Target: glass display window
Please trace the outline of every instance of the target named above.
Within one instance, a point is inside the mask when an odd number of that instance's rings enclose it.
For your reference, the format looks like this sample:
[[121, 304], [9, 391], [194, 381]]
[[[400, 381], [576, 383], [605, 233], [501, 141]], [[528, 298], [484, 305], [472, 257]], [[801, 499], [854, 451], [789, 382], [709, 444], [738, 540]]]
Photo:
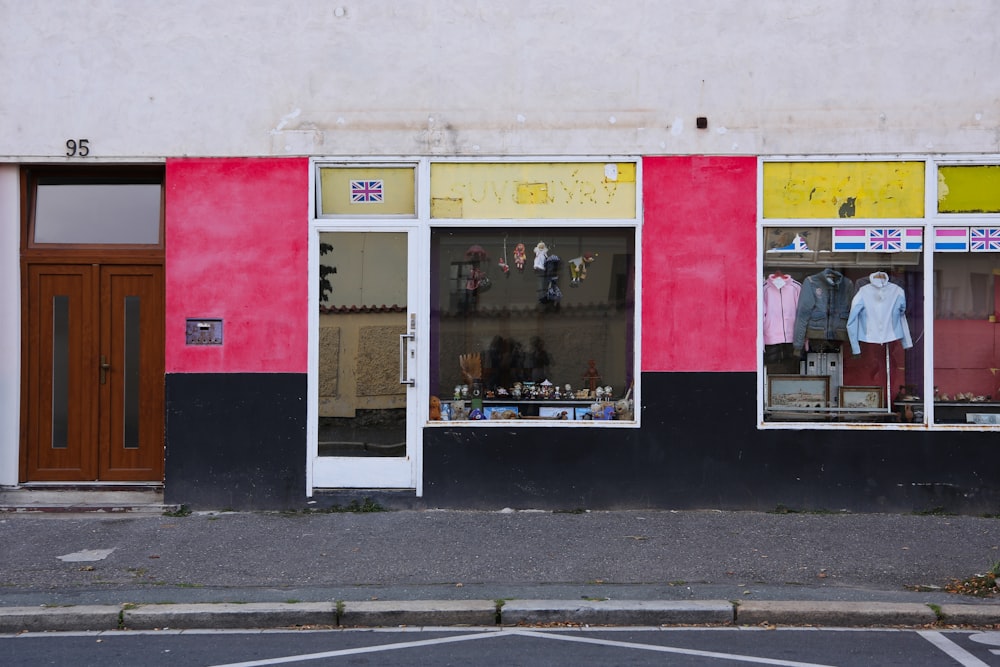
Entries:
[[[998, 282], [1000, 278], [1000, 228], [973, 228], [969, 229], [963, 252], [954, 250], [935, 253], [934, 284], [934, 387], [934, 423], [939, 424], [1000, 424], [1000, 376], [996, 373], [1000, 365], [1000, 330], [996, 321], [1000, 310]], [[955, 234], [949, 239], [953, 245], [961, 243]]]
[[430, 378], [432, 421], [473, 422], [488, 420], [634, 421], [635, 228], [497, 227], [432, 227], [430, 299], [431, 323]]
[[763, 417], [765, 422], [823, 422], [922, 423], [925, 419], [922, 398], [925, 392], [923, 353], [923, 279], [922, 229], [915, 226], [786, 226], [764, 227], [761, 241], [763, 274], [760, 278], [762, 361], [764, 373]]

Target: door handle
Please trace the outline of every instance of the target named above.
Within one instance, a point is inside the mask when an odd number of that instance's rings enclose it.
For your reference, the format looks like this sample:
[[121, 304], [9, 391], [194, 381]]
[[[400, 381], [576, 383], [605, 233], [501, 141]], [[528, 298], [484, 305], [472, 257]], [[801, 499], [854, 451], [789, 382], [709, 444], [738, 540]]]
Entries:
[[106, 384], [107, 378], [107, 371], [112, 367], [107, 361], [105, 355], [100, 355], [100, 384]]
[[411, 333], [400, 334], [399, 384], [414, 386], [416, 381], [412, 378], [408, 377], [409, 373], [409, 365], [407, 362], [407, 351], [409, 348], [407, 341], [411, 341], [415, 340], [415, 335]]

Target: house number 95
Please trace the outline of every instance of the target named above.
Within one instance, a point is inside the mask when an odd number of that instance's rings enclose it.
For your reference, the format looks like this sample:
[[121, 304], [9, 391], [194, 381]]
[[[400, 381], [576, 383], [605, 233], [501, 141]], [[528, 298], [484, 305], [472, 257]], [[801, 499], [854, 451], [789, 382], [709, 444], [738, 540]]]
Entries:
[[73, 139], [66, 140], [66, 157], [86, 157], [90, 152], [88, 139], [81, 139], [77, 140]]

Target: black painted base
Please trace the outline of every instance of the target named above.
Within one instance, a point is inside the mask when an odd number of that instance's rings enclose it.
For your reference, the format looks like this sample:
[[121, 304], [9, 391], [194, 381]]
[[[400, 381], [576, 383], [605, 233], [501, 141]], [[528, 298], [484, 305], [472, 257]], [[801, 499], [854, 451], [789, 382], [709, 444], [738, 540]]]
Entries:
[[875, 430], [757, 430], [755, 410], [756, 379], [754, 373], [647, 373], [643, 375], [642, 428], [424, 428], [424, 497], [415, 499], [412, 491], [320, 491], [310, 506], [305, 495], [306, 409], [307, 377], [303, 374], [176, 374], [167, 376], [167, 409], [165, 502], [201, 509], [322, 509], [370, 500], [387, 508], [443, 507], [469, 509], [530, 508], [557, 510], [592, 509], [696, 509], [885, 512], [941, 511], [969, 514], [1000, 514], [1000, 477], [996, 475], [1000, 436], [997, 432], [931, 432]]
[[169, 374], [166, 378], [166, 459], [164, 501], [171, 504], [183, 504], [195, 509], [281, 509], [302, 507], [305, 503], [306, 408], [307, 378], [306, 374]]
[[428, 429], [424, 431], [424, 501], [427, 506], [472, 508], [611, 509], [638, 508], [887, 512], [941, 511], [971, 514], [1000, 513], [1000, 478], [996, 474], [1000, 434], [979, 432], [927, 432], [868, 430], [757, 430], [755, 410], [756, 375], [752, 373], [644, 373], [642, 379], [643, 400], [642, 429], [498, 428]]

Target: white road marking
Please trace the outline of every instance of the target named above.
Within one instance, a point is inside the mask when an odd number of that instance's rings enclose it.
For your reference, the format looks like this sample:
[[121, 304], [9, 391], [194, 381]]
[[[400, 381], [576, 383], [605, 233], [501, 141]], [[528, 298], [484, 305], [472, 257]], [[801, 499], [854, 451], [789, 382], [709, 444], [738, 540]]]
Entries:
[[969, 636], [970, 640], [977, 643], [985, 644], [995, 646], [1000, 646], [1000, 632], [988, 631], [986, 632], [980, 632]]
[[938, 631], [918, 631], [917, 634], [925, 638], [932, 644], [964, 667], [989, 667], [989, 665], [980, 660], [970, 653], [953, 642]]
[[498, 633], [479, 632], [472, 634], [418, 641], [395, 643], [364, 647], [244, 662], [215, 665], [211, 667], [264, 667], [295, 662], [411, 648], [424, 647], [456, 642], [510, 636], [520, 636], [550, 640], [556, 640], [665, 653], [670, 653], [776, 666], [777, 667], [831, 667], [822, 664], [764, 658], [751, 656], [628, 642], [524, 630], [511, 630]]
[[515, 630], [510, 633], [513, 634], [574, 642], [593, 644], [615, 647], [636, 649], [657, 652], [670, 653], [737, 661], [785, 667], [831, 667], [823, 664], [764, 658], [752, 656], [698, 650], [611, 640], [607, 640], [567, 635], [556, 635], [542, 632]]
[[473, 634], [408, 642], [404, 642], [308, 654], [253, 661], [215, 665], [210, 667], [264, 667], [281, 664], [334, 657], [354, 655], [428, 646], [464, 641], [491, 638], [499, 635], [495, 633], [480, 632]]

